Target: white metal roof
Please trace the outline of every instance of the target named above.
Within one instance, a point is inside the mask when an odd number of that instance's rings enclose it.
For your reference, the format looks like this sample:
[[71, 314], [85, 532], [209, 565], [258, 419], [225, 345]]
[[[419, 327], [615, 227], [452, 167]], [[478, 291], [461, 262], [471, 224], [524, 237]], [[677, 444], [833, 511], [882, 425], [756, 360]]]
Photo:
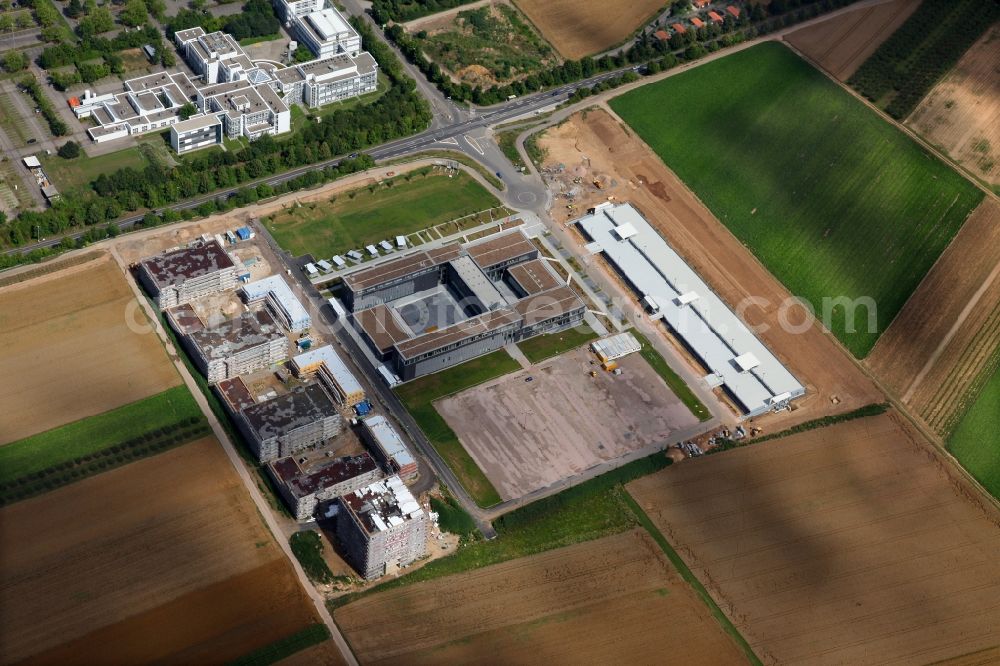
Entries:
[[23, 157], [23, 162], [27, 168], [37, 168], [41, 167], [41, 164], [37, 157], [34, 155]]
[[293, 361], [296, 366], [300, 368], [308, 366], [321, 361], [345, 395], [351, 395], [363, 391], [363, 387], [331, 345], [325, 346], [309, 350], [294, 357]]
[[742, 372], [746, 372], [761, 365], [759, 361], [752, 353], [746, 353], [738, 356], [733, 360], [735, 362]]
[[414, 458], [399, 435], [385, 417], [381, 415], [374, 415], [363, 420], [364, 425], [386, 457], [393, 459], [401, 468], [414, 463]]
[[307, 263], [305, 266], [306, 271], [310, 274], [314, 274], [318, 272], [318, 271], [315, 265], [311, 263]]
[[641, 351], [641, 345], [632, 333], [626, 332], [591, 342], [591, 349], [605, 360], [612, 360], [617, 359]]
[[636, 228], [631, 223], [626, 223], [615, 227], [614, 231], [620, 240], [626, 240], [637, 234]]
[[[774, 397], [786, 393], [793, 397], [804, 394], [804, 388], [767, 348], [662, 238], [630, 204], [603, 208], [576, 221], [591, 239], [601, 244], [605, 255], [639, 291], [641, 297], [652, 296], [661, 307], [663, 318], [713, 372], [721, 376], [727, 388], [749, 414], [759, 414], [771, 408]], [[750, 353], [760, 364], [743, 373], [732, 363], [735, 357]], [[616, 229], [628, 224], [637, 230], [626, 240], [618, 240]], [[699, 297], [683, 306], [678, 304], [678, 297], [694, 292]]]
[[325, 260], [320, 260], [315, 263], [318, 267], [325, 271], [330, 271], [334, 268], [330, 263]]
[[243, 287], [243, 292], [251, 301], [266, 297], [270, 294], [288, 319], [290, 326], [293, 330], [311, 326], [311, 318], [306, 309], [296, 297], [281, 275], [274, 275], [248, 284]]
[[339, 255], [335, 255], [332, 258], [332, 263], [338, 267], [342, 267], [346, 264], [345, 260]]
[[400, 235], [395, 237], [397, 247], [401, 248], [405, 248], [407, 245], [406, 239], [405, 237]]

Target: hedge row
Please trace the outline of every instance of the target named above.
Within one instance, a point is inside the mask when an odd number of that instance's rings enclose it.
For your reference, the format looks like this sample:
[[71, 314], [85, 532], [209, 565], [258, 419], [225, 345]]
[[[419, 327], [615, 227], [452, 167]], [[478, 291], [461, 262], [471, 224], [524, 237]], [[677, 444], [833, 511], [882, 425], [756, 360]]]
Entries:
[[202, 417], [191, 417], [173, 425], [153, 430], [143, 435], [85, 456], [61, 463], [21, 477], [0, 485], [0, 507], [44, 493], [54, 489], [157, 453], [209, 434], [210, 430], [208, 423]]

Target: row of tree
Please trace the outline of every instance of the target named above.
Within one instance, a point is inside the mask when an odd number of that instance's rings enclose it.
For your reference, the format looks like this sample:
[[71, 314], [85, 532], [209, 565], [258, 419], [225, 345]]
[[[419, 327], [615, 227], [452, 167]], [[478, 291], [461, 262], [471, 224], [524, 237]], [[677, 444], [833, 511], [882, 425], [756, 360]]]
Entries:
[[373, 0], [371, 11], [372, 15], [379, 24], [384, 24], [392, 21], [403, 22], [473, 2], [475, 0]]
[[242, 13], [224, 17], [216, 17], [203, 7], [195, 7], [180, 10], [175, 16], [168, 19], [166, 26], [167, 37], [172, 39], [175, 32], [194, 27], [201, 26], [208, 32], [219, 30], [229, 33], [237, 40], [274, 35], [279, 32], [280, 24], [270, 0], [248, 0], [242, 7]]
[[908, 116], [940, 78], [955, 65], [964, 52], [996, 21], [1000, 19], [1000, 1], [978, 2], [974, 0], [924, 0], [914, 13], [868, 58], [849, 80], [849, 84], [870, 100], [878, 102], [891, 95], [885, 109], [893, 118], [901, 119]]
[[43, 117], [44, 117], [49, 126], [50, 132], [56, 137], [66, 135], [69, 130], [64, 121], [61, 119], [42, 89], [40, 84], [35, 76], [29, 73], [19, 81], [19, 85], [31, 96]]

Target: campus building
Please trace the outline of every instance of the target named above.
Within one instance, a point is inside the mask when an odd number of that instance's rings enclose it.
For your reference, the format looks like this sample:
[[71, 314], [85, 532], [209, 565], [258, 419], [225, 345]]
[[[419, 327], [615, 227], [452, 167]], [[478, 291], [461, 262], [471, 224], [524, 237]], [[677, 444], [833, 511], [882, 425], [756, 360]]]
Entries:
[[205, 296], [234, 288], [236, 284], [236, 266], [232, 258], [216, 240], [196, 243], [188, 247], [171, 250], [155, 256], [142, 259], [138, 266], [138, 277], [145, 289], [154, 298], [161, 311]]
[[367, 453], [356, 456], [339, 458], [320, 464], [305, 473], [294, 457], [285, 457], [271, 462], [267, 465], [267, 469], [287, 506], [298, 521], [307, 521], [313, 518], [318, 504], [357, 490], [374, 482], [381, 478], [381, 472], [372, 457]]
[[345, 560], [365, 578], [369, 580], [393, 573], [420, 558], [426, 553], [427, 528], [428, 516], [398, 476], [392, 476], [338, 498], [338, 511], [336, 521], [336, 535], [343, 547]]
[[470, 243], [419, 251], [344, 276], [343, 300], [354, 325], [379, 359], [398, 377], [407, 380], [447, 368], [529, 337], [576, 325], [583, 320], [587, 307], [574, 291], [555, 276], [522, 230], [516, 229]]
[[573, 222], [592, 242], [586, 246], [592, 254], [601, 254], [635, 292], [654, 320], [662, 321], [671, 333], [707, 372], [703, 379], [712, 388], [721, 387], [747, 418], [786, 407], [791, 400], [805, 393], [805, 389], [772, 353], [702, 279], [666, 242], [632, 205], [603, 203], [597, 206], [586, 216]]
[[316, 382], [294, 388], [286, 394], [245, 407], [235, 417], [236, 422], [258, 460], [265, 462], [292, 455], [306, 448], [336, 436], [342, 430], [342, 419], [335, 405], [321, 385]]
[[242, 286], [241, 293], [247, 305], [252, 306], [263, 304], [273, 317], [287, 330], [294, 333], [301, 333], [311, 328], [311, 318], [307, 310], [298, 299], [282, 276], [274, 275]]
[[396, 430], [383, 415], [375, 415], [361, 420], [361, 432], [362, 438], [382, 467], [405, 480], [410, 480], [417, 475], [418, 469], [416, 460]]
[[291, 367], [298, 377], [305, 378], [316, 376], [319, 380], [335, 399], [347, 407], [352, 407], [365, 400], [365, 393], [363, 387], [331, 345], [321, 347], [307, 351], [294, 357], [291, 362]]
[[181, 341], [195, 365], [205, 376], [210, 384], [270, 367], [285, 360], [288, 356], [289, 343], [285, 334], [266, 310], [246, 312], [237, 317], [212, 326], [207, 326], [188, 304], [167, 311], [167, 318], [172, 327], [181, 337]]
[[[96, 143], [171, 128], [171, 144], [179, 154], [221, 143], [224, 137], [256, 139], [265, 134], [276, 135], [291, 131], [291, 104], [316, 108], [378, 90], [377, 64], [371, 55], [361, 50], [361, 37], [335, 9], [318, 7], [318, 0], [287, 3], [277, 0], [279, 13], [287, 17], [290, 29], [311, 49], [317, 59], [287, 66], [271, 61], [253, 61], [234, 37], [220, 31], [207, 34], [201, 26], [177, 31], [173, 37], [179, 53], [201, 82], [197, 86], [184, 72], [161, 72], [125, 81], [123, 93], [94, 95], [89, 90], [80, 98], [71, 98], [70, 104], [79, 119], [92, 117], [99, 123], [87, 132]], [[181, 108], [193, 103], [198, 114], [181, 121]]]

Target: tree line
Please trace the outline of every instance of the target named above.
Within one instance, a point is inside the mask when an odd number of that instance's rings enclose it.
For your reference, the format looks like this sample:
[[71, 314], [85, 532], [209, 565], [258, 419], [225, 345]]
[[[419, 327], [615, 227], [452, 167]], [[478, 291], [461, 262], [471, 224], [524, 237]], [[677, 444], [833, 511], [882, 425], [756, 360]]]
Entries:
[[870, 101], [877, 103], [889, 98], [884, 110], [895, 119], [903, 119], [911, 113], [930, 90], [957, 62], [964, 53], [1000, 16], [1000, 2], [968, 0], [924, 0], [914, 13], [868, 58], [847, 82]]
[[222, 17], [216, 17], [204, 8], [192, 8], [182, 9], [174, 16], [167, 20], [166, 31], [168, 38], [172, 39], [175, 32], [199, 26], [204, 28], [207, 33], [221, 30], [230, 34], [237, 40], [274, 35], [279, 32], [280, 24], [270, 0], [248, 0], [242, 7], [243, 13]]
[[373, 17], [380, 25], [393, 21], [403, 22], [473, 2], [475, 0], [373, 0], [371, 11]]

